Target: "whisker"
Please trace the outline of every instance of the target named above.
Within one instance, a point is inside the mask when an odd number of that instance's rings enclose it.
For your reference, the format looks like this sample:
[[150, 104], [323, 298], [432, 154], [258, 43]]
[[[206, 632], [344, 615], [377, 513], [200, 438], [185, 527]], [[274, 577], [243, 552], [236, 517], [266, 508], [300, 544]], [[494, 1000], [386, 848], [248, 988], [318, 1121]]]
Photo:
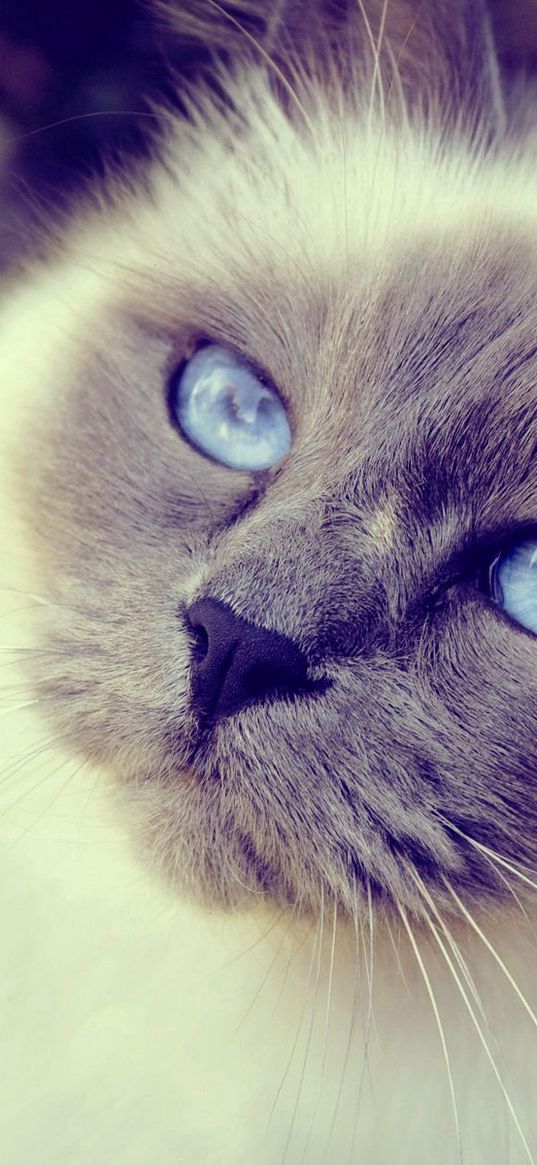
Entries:
[[459, 1116], [452, 1069], [444, 1028], [430, 978], [403, 905], [398, 903], [398, 910], [409, 939], [429, 997], [440, 1039], [447, 1073], [456, 1135], [458, 1161], [463, 1161]]
[[368, 1028], [373, 1022], [373, 992], [374, 970], [374, 942], [375, 932], [371, 888], [369, 880], [368, 879], [367, 886], [368, 913], [369, 925], [369, 964], [366, 963], [366, 972], [368, 980], [369, 999], [368, 1010]]
[[410, 873], [414, 880], [420, 894], [424, 899], [433, 913], [450, 947], [468, 988], [472, 995], [484, 1023], [488, 1025], [485, 1009], [473, 977], [458, 945], [446, 924], [425, 884], [415, 869], [410, 869]]
[[[308, 972], [303, 1004], [294, 1040], [284, 1071], [272, 1104], [267, 1123], [267, 1131], [270, 1126], [281, 1094], [295, 1055], [303, 1025], [306, 1012], [308, 996], [312, 973], [318, 946], [322, 951], [322, 913], [317, 924], [315, 941], [313, 945]], [[286, 1143], [285, 1152], [287, 1151], [288, 1139]], [[317, 956], [319, 962], [320, 955]]]
[[0, 644], [0, 652], [11, 653], [15, 653], [40, 655], [65, 655], [70, 653], [67, 649], [51, 648], [47, 646], [39, 647], [8, 644]]
[[438, 815], [445, 825], [456, 833], [481, 853], [487, 855], [494, 863], [498, 864], [507, 869], [523, 882], [529, 885], [532, 889], [537, 889], [537, 881], [532, 880], [515, 865], [484, 844], [471, 837], [451, 822], [441, 814]]
[[528, 885], [533, 889], [537, 889], [537, 882], [527, 876], [516, 866], [509, 861], [479, 843], [475, 842], [475, 847], [485, 854], [495, 862], [508, 870], [520, 880]]
[[[259, 999], [267, 982], [273, 971], [281, 954], [286, 935], [282, 934], [280, 943], [264, 974], [260, 983], [234, 1031], [233, 1038], [236, 1038]], [[218, 970], [220, 971], [230, 966], [252, 950], [262, 941], [268, 937], [268, 935], [282, 916], [283, 912], [273, 922], [261, 937]]]
[[356, 1099], [356, 1109], [349, 1158], [350, 1162], [354, 1161], [356, 1152], [356, 1144], [358, 1136], [358, 1121], [366, 1074], [369, 1069], [369, 1047], [371, 1031], [374, 1024], [373, 1001], [374, 955], [374, 918], [371, 889], [369, 879], [367, 885], [369, 945], [370, 950], [366, 951], [362, 936], [362, 942], [364, 953], [364, 965], [368, 988], [368, 1008], [364, 1034], [363, 1059], [360, 1074]]
[[29, 591], [14, 587], [0, 584], [0, 591], [7, 593], [11, 593], [30, 598], [40, 604], [50, 606], [55, 604], [46, 599], [41, 596]]
[[[64, 793], [69, 784], [73, 781], [86, 766], [87, 762], [83, 761], [68, 777], [61, 787], [53, 796], [46, 806], [38, 813], [32, 822], [19, 833], [13, 845], [17, 845], [23, 837], [29, 833], [37, 824], [41, 820], [48, 814], [53, 804], [55, 804]], [[62, 762], [45, 777], [39, 784], [43, 784], [45, 780], [50, 780], [73, 759], [69, 757]], [[34, 786], [32, 790], [39, 786]]]
[[20, 606], [4, 611], [0, 616], [1, 620], [14, 615], [32, 610], [42, 609], [43, 605], [40, 601]]
[[[309, 938], [314, 925], [312, 918], [307, 929], [299, 940], [293, 937], [293, 943], [286, 964], [285, 973], [278, 994], [274, 1003], [273, 1012], [274, 1019], [280, 1014], [280, 1005], [283, 998], [288, 981], [292, 962], [304, 944]], [[298, 898], [293, 907], [291, 918], [294, 916], [299, 917], [302, 905], [302, 897]]]
[[320, 928], [320, 938], [314, 989], [311, 1013], [306, 1042], [292, 1117], [287, 1136], [282, 1157], [282, 1165], [285, 1165], [294, 1130], [305, 1079], [309, 1055], [311, 1047], [320, 988], [324, 931], [324, 888], [321, 883]]
[[406, 990], [410, 995], [410, 989], [407, 983], [400, 955], [399, 947], [395, 940], [390, 924], [389, 919], [385, 918], [384, 923], [388, 932], [398, 968], [401, 978]]
[[447, 879], [444, 879], [444, 883], [459, 908], [471, 927], [481, 940], [489, 951], [512, 987], [533, 1023], [537, 1028], [537, 1018], [532, 1009], [508, 968], [486, 935], [479, 926]]
[[325, 1076], [328, 1048], [328, 1042], [334, 971], [337, 930], [338, 912], [337, 899], [333, 905], [332, 932], [329, 971], [327, 990], [327, 996], [323, 1043], [323, 1051], [321, 1065], [318, 1077], [318, 1083], [316, 1096], [313, 1108], [309, 1131], [302, 1153], [302, 1161], [308, 1160], [306, 1156], [319, 1106]]
[[326, 1065], [328, 1037], [331, 1004], [332, 999], [335, 957], [337, 933], [338, 911], [337, 901], [334, 901], [333, 910], [333, 920], [328, 983], [324, 1036], [323, 1041], [323, 1056], [321, 1065], [320, 1082], [322, 1086]]
[[29, 138], [34, 137], [55, 128], [65, 125], [99, 117], [116, 116], [124, 116], [140, 118], [150, 118], [158, 121], [158, 115], [145, 111], [141, 111], [114, 109], [112, 110], [98, 110], [70, 116], [53, 122], [8, 139], [7, 140], [7, 145], [16, 144]]
[[[382, 112], [384, 116], [384, 97], [380, 67], [380, 44], [375, 39], [370, 21], [363, 0], [357, 0], [358, 8], [365, 27], [367, 40], [371, 51], [373, 62], [373, 74], [371, 84], [369, 110], [369, 128], [370, 130], [374, 106], [375, 96], [378, 88]], [[387, 5], [385, 0], [381, 20], [382, 33], [386, 14], [386, 9]]]
[[4, 784], [28, 762], [35, 759], [54, 745], [61, 742], [61, 737], [54, 737], [44, 742], [40, 742], [38, 745], [32, 746], [13, 760], [0, 770], [0, 784]]
[[[60, 768], [67, 763], [67, 758], [51, 772], [48, 772], [12, 802], [0, 810], [0, 817], [6, 817], [11, 811], [45, 783], [50, 780]], [[41, 752], [47, 751], [44, 747]]]
[[[373, 49], [374, 55], [374, 69], [371, 84], [371, 97], [369, 115], [371, 117], [373, 111], [375, 90], [378, 89], [380, 108], [381, 124], [385, 124], [386, 110], [384, 87], [380, 59], [384, 36], [388, 5], [388, 0], [384, 0], [381, 15], [378, 37]], [[361, 1], [359, 0], [359, 5], [363, 12]]]
[[528, 926], [537, 944], [537, 932], [521, 899], [502, 870], [498, 868], [494, 862], [487, 854], [483, 854], [484, 858], [494, 870], [497, 877], [502, 881], [513, 898], [525, 919]]
[[481, 1044], [488, 1059], [505, 1101], [527, 1157], [531, 1165], [535, 1165], [535, 1162], [515, 1109], [500, 1072], [490, 1049], [460, 978], [446, 948], [434, 923], [424, 909], [424, 918], [428, 925], [450, 971], [474, 1026]]
[[264, 931], [250, 944], [224, 963], [219, 966], [219, 973], [226, 970], [259, 946], [268, 936], [272, 932], [279, 922], [284, 916], [285, 912], [283, 908], [274, 918], [265, 931]]
[[[338, 1113], [340, 1108], [351, 1051], [356, 1022], [358, 999], [359, 972], [358, 951], [358, 933], [357, 922], [354, 906], [353, 917], [356, 939], [356, 961], [351, 1009], [351, 1018], [338, 1089], [336, 1100], [324, 1150], [325, 1159], [328, 1160], [328, 1151], [336, 1125]], [[357, 894], [355, 887], [354, 902], [356, 902]]]
[[29, 700], [22, 703], [5, 708], [0, 708], [0, 717], [22, 710], [30, 706], [35, 705], [40, 703], [39, 697]]
[[409, 114], [401, 75], [400, 62], [407, 42], [413, 30], [409, 30], [402, 44], [396, 57], [391, 45], [388, 41], [385, 46], [385, 51], [389, 59], [391, 69], [391, 73], [387, 96], [387, 103], [391, 101], [394, 90], [397, 94], [398, 104], [398, 114], [405, 130], [409, 129]]

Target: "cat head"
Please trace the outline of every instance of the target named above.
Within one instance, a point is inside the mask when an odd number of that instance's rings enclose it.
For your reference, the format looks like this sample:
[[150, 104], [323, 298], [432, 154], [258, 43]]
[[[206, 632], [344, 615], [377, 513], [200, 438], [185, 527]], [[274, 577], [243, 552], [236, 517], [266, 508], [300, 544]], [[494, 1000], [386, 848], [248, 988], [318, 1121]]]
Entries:
[[[501, 132], [479, 107], [494, 70], [489, 53], [473, 111], [442, 107], [430, 78], [412, 105], [416, 67], [395, 69], [397, 36], [368, 31], [387, 54], [388, 85], [369, 60], [363, 19], [345, 14], [343, 35], [316, 72], [309, 51], [299, 67], [291, 46], [286, 57], [274, 31], [270, 60], [258, 27], [248, 33], [245, 56], [184, 99], [188, 107], [141, 191], [113, 191], [110, 204], [79, 223], [47, 283], [46, 354], [29, 341], [21, 363], [43, 369], [20, 461], [38, 553], [51, 603], [33, 678], [48, 714], [72, 748], [116, 773], [148, 847], [182, 888], [231, 907], [258, 893], [318, 911], [327, 899], [351, 913], [362, 898], [419, 909], [429, 900], [450, 902], [450, 885], [465, 896], [500, 897], [503, 887], [489, 856], [531, 865], [537, 857], [537, 644], [532, 629], [508, 612], [497, 576], [537, 534], [535, 439], [537, 435], [537, 259], [534, 179], [522, 148], [505, 157]], [[342, 49], [351, 29], [353, 47], [352, 69]], [[467, 24], [458, 24], [459, 43], [470, 43]], [[224, 28], [210, 6], [210, 27]]]

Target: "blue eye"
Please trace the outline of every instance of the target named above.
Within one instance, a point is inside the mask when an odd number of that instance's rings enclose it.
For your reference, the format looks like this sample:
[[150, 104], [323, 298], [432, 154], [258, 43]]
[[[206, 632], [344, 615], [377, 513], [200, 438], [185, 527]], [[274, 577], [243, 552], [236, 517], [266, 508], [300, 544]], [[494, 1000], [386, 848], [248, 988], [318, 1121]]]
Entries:
[[533, 538], [521, 542], [499, 556], [492, 565], [490, 575], [490, 585], [492, 596], [503, 610], [516, 622], [537, 635], [537, 540]]
[[210, 344], [199, 349], [184, 367], [175, 390], [173, 408], [180, 428], [191, 443], [212, 459], [232, 468], [255, 471], [265, 469], [273, 465], [287, 453], [291, 445], [291, 430], [283, 403], [273, 389], [261, 382], [248, 365], [231, 351], [220, 345]]

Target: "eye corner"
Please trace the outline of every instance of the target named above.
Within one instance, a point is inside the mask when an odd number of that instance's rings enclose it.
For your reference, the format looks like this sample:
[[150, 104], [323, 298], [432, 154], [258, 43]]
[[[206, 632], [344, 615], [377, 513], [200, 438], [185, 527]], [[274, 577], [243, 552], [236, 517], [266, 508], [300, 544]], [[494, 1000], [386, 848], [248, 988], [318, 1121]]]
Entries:
[[[441, 604], [449, 592], [455, 587], [460, 599], [472, 600], [472, 596], [479, 598], [515, 630], [537, 637], [537, 522], [529, 521], [500, 527], [484, 532], [472, 528], [461, 547], [447, 565], [440, 578], [430, 593], [429, 600], [434, 604]], [[528, 553], [528, 563], [524, 564], [523, 556], [525, 548], [535, 554], [535, 563], [531, 563], [531, 588], [535, 587], [534, 615], [532, 602], [524, 596], [524, 582], [517, 579], [515, 569], [521, 575], [525, 567], [527, 591], [531, 557]], [[508, 575], [509, 558], [518, 552], [519, 561]], [[514, 580], [516, 587], [516, 592], [513, 599], [512, 586]], [[501, 578], [501, 570], [506, 565], [505, 577]]]

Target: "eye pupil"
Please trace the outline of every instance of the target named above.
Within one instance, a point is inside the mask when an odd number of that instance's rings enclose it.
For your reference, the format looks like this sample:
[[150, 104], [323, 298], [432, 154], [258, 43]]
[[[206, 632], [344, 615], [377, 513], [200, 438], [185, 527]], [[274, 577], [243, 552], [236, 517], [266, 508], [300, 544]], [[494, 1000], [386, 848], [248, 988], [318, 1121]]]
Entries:
[[231, 421], [241, 418], [241, 407], [234, 389], [230, 386], [226, 391], [224, 395], [225, 407]]
[[173, 409], [179, 428], [192, 444], [212, 459], [230, 467], [254, 471], [270, 467], [288, 452], [291, 444], [291, 431], [285, 408], [276, 391], [260, 381], [248, 364], [234, 353], [220, 345], [205, 345], [181, 369], [174, 391]]
[[244, 399], [241, 399], [236, 389], [233, 386], [229, 391], [228, 399], [230, 412], [233, 419], [243, 422], [244, 424], [251, 425], [255, 422], [258, 410], [258, 405], [253, 405]]

